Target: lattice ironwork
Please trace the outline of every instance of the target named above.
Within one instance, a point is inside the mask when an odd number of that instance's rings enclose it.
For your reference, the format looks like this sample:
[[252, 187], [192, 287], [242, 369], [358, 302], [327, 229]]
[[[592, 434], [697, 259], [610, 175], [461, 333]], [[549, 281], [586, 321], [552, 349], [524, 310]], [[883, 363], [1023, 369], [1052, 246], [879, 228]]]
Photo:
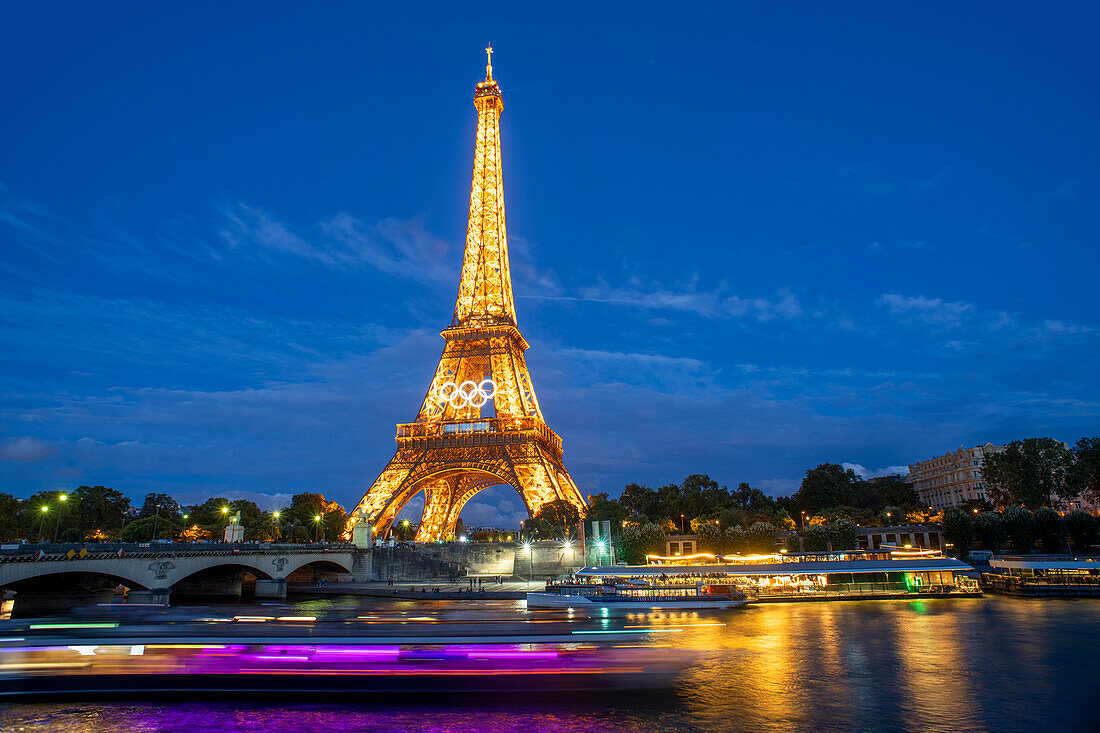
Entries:
[[564, 498], [583, 512], [585, 502], [563, 465], [561, 439], [545, 423], [524, 358], [528, 345], [517, 328], [508, 263], [498, 118], [504, 106], [498, 84], [493, 78], [490, 47], [485, 79], [476, 85], [474, 99], [478, 122], [466, 244], [452, 325], [441, 333], [446, 345], [415, 422], [397, 425], [398, 450], [354, 510], [350, 522], [370, 522], [379, 538], [386, 534], [400, 510], [418, 493], [424, 492], [425, 505], [416, 541], [433, 541], [452, 538], [462, 507], [488, 485], [509, 484], [517, 490], [531, 515], [548, 502]]

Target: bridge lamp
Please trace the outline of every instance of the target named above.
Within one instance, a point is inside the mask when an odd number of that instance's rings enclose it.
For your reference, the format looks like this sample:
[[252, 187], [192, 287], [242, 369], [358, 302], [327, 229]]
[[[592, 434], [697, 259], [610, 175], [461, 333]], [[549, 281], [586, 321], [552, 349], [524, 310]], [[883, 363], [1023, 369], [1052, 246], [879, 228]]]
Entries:
[[562, 548], [567, 550], [572, 549], [572, 542], [567, 540], [568, 541], [563, 542]]

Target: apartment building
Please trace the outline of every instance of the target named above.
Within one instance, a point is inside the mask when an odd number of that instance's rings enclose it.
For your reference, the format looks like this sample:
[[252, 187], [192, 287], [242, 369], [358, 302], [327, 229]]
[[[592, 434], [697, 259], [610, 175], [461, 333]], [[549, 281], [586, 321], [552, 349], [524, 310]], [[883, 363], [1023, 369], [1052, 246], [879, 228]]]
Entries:
[[956, 451], [947, 453], [943, 456], [909, 464], [909, 474], [907, 480], [914, 488], [924, 505], [940, 509], [950, 506], [960, 506], [971, 500], [980, 501], [987, 500], [982, 474], [982, 465], [986, 456], [1003, 450], [1003, 446], [996, 446], [988, 442], [983, 445], [967, 448], [959, 447]]

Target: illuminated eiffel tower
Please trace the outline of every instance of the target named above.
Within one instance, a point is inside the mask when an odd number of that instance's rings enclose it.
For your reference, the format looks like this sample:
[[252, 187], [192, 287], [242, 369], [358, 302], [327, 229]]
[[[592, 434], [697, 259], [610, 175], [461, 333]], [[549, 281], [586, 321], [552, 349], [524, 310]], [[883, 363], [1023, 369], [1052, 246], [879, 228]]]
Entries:
[[377, 537], [384, 537], [398, 513], [417, 493], [424, 491], [424, 509], [416, 541], [450, 540], [463, 507], [474, 495], [490, 485], [509, 484], [520, 494], [530, 515], [550, 501], [565, 500], [584, 510], [584, 500], [564, 467], [561, 438], [546, 425], [523, 356], [529, 346], [517, 328], [509, 273], [498, 122], [503, 106], [501, 93], [492, 73], [490, 46], [485, 80], [476, 85], [474, 99], [478, 121], [466, 243], [459, 289], [451, 326], [440, 333], [446, 342], [438, 365], [415, 422], [397, 425], [397, 451], [353, 512], [351, 523], [369, 522]]

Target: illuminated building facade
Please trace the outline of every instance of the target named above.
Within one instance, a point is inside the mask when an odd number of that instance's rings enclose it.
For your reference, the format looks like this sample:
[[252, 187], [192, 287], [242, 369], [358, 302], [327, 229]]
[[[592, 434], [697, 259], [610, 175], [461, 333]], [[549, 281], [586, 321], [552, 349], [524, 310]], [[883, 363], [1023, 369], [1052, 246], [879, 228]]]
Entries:
[[563, 465], [562, 440], [545, 423], [524, 358], [528, 345], [517, 327], [509, 272], [498, 121], [504, 105], [500, 90], [492, 75], [490, 47], [485, 80], [476, 85], [474, 99], [478, 120], [466, 243], [457, 299], [451, 326], [440, 333], [446, 345], [415, 422], [397, 425], [397, 451], [355, 509], [350, 520], [353, 526], [367, 521], [379, 537], [385, 534], [402, 508], [418, 493], [424, 492], [424, 510], [415, 541], [452, 539], [462, 507], [483, 488], [506, 483], [516, 489], [531, 514], [551, 501], [566, 500], [584, 511], [584, 500]]
[[982, 467], [985, 456], [1002, 451], [1003, 447], [987, 443], [973, 448], [960, 448], [941, 457], [909, 464], [908, 482], [912, 484], [923, 505], [939, 510], [951, 506], [961, 506], [970, 501], [988, 501], [982, 477]]

